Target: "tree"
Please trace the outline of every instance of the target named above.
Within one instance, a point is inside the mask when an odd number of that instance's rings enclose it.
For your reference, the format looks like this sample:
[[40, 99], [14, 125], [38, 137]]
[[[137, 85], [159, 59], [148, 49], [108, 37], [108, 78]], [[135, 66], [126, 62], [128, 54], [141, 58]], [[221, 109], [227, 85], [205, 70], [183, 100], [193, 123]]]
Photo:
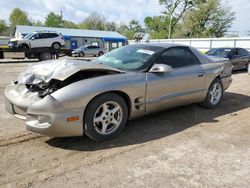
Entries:
[[124, 24], [120, 24], [119, 29], [118, 27], [118, 32], [124, 35], [129, 39], [134, 39], [134, 35], [139, 32], [142, 32], [143, 30], [140, 24], [139, 25], [139, 21], [135, 20], [131, 20], [128, 25]]
[[45, 24], [44, 25], [48, 27], [62, 27], [63, 25], [63, 23], [62, 16], [54, 13], [55, 12], [51, 12], [46, 16], [45, 20]]
[[39, 20], [35, 21], [33, 21], [32, 25], [34, 26], [38, 26], [39, 27], [43, 26], [43, 23]]
[[0, 20], [0, 33], [3, 33], [6, 29], [7, 26], [5, 20]]
[[31, 21], [28, 18], [28, 16], [26, 12], [19, 9], [20, 8], [15, 8], [10, 15], [9, 20], [12, 27], [13, 25], [13, 27], [17, 25], [31, 25]]
[[79, 28], [83, 29], [98, 30], [105, 30], [105, 25], [106, 21], [104, 17], [101, 15], [95, 12], [92, 12], [88, 17], [84, 19], [84, 21], [79, 24]]
[[183, 16], [186, 11], [195, 6], [203, 3], [207, 1], [205, 0], [159, 0], [159, 2], [160, 4], [165, 6], [165, 11], [162, 13], [169, 19], [168, 30], [168, 38], [172, 38], [171, 37], [176, 25], [177, 25]]
[[147, 32], [149, 33], [152, 38], [156, 39], [167, 38], [168, 36], [168, 32], [169, 26], [168, 28], [169, 23], [167, 17], [163, 16], [154, 16], [152, 17], [147, 17], [144, 19], [144, 23], [146, 27]]
[[105, 30], [108, 31], [116, 31], [118, 28], [117, 24], [114, 22], [106, 22], [105, 25]]
[[75, 28], [73, 29], [79, 28], [76, 26], [78, 25], [74, 23], [74, 22], [66, 20], [63, 20], [62, 23], [63, 27], [66, 28]]
[[181, 30], [184, 37], [220, 37], [224, 36], [224, 35], [230, 27], [235, 18], [234, 16], [234, 12], [231, 12], [231, 8], [227, 6], [223, 5], [224, 6], [221, 5], [219, 0], [207, 0], [207, 2], [199, 5], [198, 7], [190, 9], [186, 14], [183, 19], [183, 26]]

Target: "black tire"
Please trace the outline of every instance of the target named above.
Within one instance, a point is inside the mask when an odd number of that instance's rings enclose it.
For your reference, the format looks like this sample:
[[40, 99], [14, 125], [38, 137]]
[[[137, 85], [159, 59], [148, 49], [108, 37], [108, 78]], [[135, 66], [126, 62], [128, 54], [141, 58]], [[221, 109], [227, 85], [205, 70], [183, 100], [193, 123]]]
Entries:
[[29, 49], [29, 46], [26, 44], [23, 44], [19, 45], [20, 50], [21, 49], [25, 49], [23, 50]]
[[[85, 111], [84, 122], [84, 131], [87, 136], [96, 141], [103, 141], [112, 138], [116, 136], [121, 132], [125, 125], [127, 121], [128, 115], [128, 108], [126, 103], [123, 98], [119, 95], [112, 93], [105, 93], [93, 99], [88, 105]], [[119, 105], [117, 110], [118, 111], [113, 114], [112, 115], [112, 111], [108, 111], [111, 112], [108, 116], [105, 112], [102, 106], [105, 105], [114, 104], [112, 103]], [[118, 125], [112, 124], [112, 116], [115, 120], [119, 119], [119, 123]], [[104, 131], [103, 130], [104, 124], [103, 126], [104, 121], [107, 125], [105, 131], [107, 131], [107, 133], [100, 133]], [[99, 118], [103, 121], [97, 121], [98, 123], [94, 122], [94, 120]], [[116, 108], [115, 107], [112, 109], [112, 105], [110, 105], [108, 110], [113, 110]], [[95, 117], [98, 116], [100, 117]]]
[[246, 65], [246, 69], [249, 73], [250, 69], [250, 62], [248, 62], [248, 64]]
[[79, 55], [79, 57], [84, 57], [86, 55], [82, 52], [80, 52]]
[[[211, 109], [212, 109], [218, 106], [220, 103], [222, 99], [224, 91], [223, 89], [223, 85], [220, 79], [216, 78], [211, 84], [208, 90], [207, 95], [205, 99], [205, 100], [200, 104], [206, 108]], [[212, 93], [215, 93], [213, 94], [214, 95], [218, 94], [218, 99], [213, 103], [211, 102], [212, 98], [211, 99], [212, 95], [211, 92]], [[218, 92], [216, 93], [213, 92], [213, 89], [215, 86], [216, 85], [221, 88], [221, 92]], [[220, 94], [220, 98], [219, 96]]]
[[56, 42], [52, 44], [52, 48], [58, 50], [61, 48], [61, 44], [57, 42]]
[[98, 56], [102, 56], [104, 54], [101, 50], [98, 54]]
[[52, 54], [48, 52], [45, 52], [41, 53], [39, 60], [42, 61], [51, 60], [52, 58]]

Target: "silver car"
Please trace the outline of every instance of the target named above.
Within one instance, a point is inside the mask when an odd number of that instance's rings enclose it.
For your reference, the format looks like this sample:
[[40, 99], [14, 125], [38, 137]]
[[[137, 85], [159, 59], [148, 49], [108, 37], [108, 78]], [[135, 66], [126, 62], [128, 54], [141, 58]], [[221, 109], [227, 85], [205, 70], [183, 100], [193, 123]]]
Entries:
[[85, 45], [73, 50], [72, 52], [72, 56], [75, 57], [75, 56], [77, 57], [92, 56], [100, 56], [104, 54], [105, 52], [106, 51], [102, 48], [98, 46], [92, 45]]
[[19, 118], [25, 119], [27, 129], [34, 132], [54, 137], [79, 136], [85, 134], [94, 140], [101, 141], [116, 136], [123, 128], [128, 120], [171, 107], [193, 103], [199, 103], [208, 108], [215, 108], [220, 102], [223, 95], [223, 91], [229, 87], [232, 81], [231, 75], [232, 67], [231, 63], [226, 59], [213, 59], [201, 53], [197, 50], [191, 47], [171, 44], [135, 44], [116, 49], [102, 56], [91, 62], [86, 62], [78, 60], [56, 60], [39, 63], [31, 66], [19, 76], [18, 80], [13, 82], [5, 89], [6, 107], [7, 111]]

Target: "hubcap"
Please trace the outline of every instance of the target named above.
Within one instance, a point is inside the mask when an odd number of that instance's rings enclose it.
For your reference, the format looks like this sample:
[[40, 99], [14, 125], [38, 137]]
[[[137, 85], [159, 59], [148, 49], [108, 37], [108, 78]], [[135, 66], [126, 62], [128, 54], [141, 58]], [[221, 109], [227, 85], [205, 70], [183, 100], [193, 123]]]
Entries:
[[51, 54], [49, 53], [45, 53], [43, 57], [44, 60], [50, 60], [51, 58]]
[[55, 43], [57, 44], [54, 44], [54, 49], [59, 49], [60, 48], [59, 44]]
[[122, 110], [119, 104], [113, 101], [110, 101], [103, 104], [99, 107], [95, 113], [93, 121], [94, 127], [96, 131], [100, 134], [105, 135], [113, 133], [120, 125], [122, 120]]
[[210, 92], [210, 102], [214, 105], [215, 105], [219, 102], [222, 95], [222, 88], [220, 84], [219, 83], [215, 83], [211, 89]]

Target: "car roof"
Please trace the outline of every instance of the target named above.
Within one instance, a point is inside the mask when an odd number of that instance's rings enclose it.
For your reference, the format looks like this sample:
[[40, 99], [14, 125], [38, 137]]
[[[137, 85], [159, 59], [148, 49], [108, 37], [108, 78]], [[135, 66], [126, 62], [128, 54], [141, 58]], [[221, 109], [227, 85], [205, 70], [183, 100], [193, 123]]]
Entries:
[[48, 31], [44, 30], [46, 31], [35, 31], [31, 33], [53, 33], [60, 34], [55, 31]]
[[216, 48], [211, 48], [210, 50], [214, 49], [216, 50], [219, 49], [217, 50], [222, 49], [230, 49], [228, 50], [237, 49], [233, 47], [218, 47]]
[[169, 43], [135, 43], [130, 45], [145, 46], [160, 47], [164, 48], [177, 47], [189, 47], [189, 46], [181, 44]]

